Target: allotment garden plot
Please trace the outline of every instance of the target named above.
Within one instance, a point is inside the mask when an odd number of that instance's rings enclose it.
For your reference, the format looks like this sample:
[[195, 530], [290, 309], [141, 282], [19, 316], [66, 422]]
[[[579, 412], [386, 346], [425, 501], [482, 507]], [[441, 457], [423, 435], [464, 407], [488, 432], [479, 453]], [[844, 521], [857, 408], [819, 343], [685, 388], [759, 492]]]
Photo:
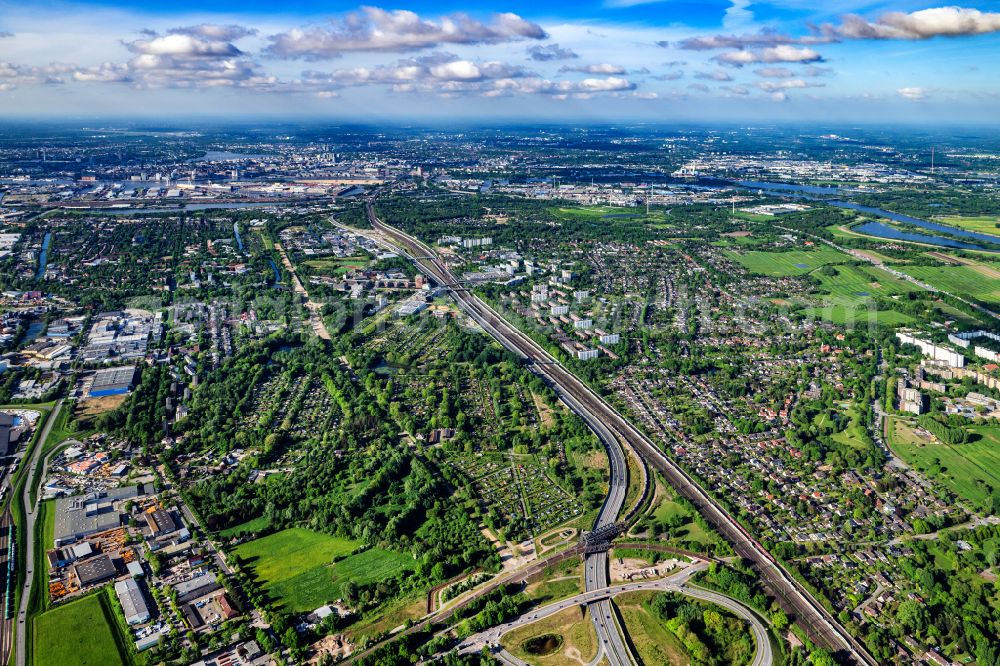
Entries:
[[340, 411], [320, 378], [306, 376], [292, 377], [288, 372], [273, 375], [253, 388], [253, 408], [246, 418], [246, 425], [276, 429], [298, 438], [321, 439], [325, 433], [331, 432], [340, 422]]
[[546, 468], [533, 456], [509, 456], [496, 454], [454, 456], [450, 462], [472, 480], [472, 484], [483, 511], [487, 517], [486, 522], [511, 539], [520, 539], [539, 534], [546, 530], [578, 517], [583, 510], [578, 501], [549, 477]]

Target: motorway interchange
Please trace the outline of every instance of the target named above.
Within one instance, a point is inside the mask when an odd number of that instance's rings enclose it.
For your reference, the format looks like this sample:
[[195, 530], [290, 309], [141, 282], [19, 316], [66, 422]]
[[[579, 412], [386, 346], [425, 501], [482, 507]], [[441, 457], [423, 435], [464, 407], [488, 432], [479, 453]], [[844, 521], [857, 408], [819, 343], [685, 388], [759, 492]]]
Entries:
[[[392, 246], [415, 263], [419, 270], [441, 287], [448, 289], [458, 305], [468, 316], [506, 348], [529, 363], [534, 371], [548, 381], [567, 405], [585, 420], [607, 449], [610, 463], [610, 488], [595, 525], [595, 531], [615, 523], [624, 502], [628, 479], [623, 446], [631, 450], [643, 463], [659, 470], [679, 494], [691, 501], [702, 514], [732, 545], [735, 553], [751, 562], [761, 577], [764, 585], [786, 612], [793, 616], [814, 643], [842, 655], [853, 663], [872, 666], [878, 663], [857, 640], [807, 591], [723, 508], [683, 470], [663, 454], [655, 444], [534, 341], [505, 320], [480, 299], [465, 289], [431, 248], [417, 239], [381, 221], [374, 212], [374, 198], [367, 203], [368, 218], [372, 227], [389, 238]], [[589, 603], [602, 654], [614, 666], [627, 666], [635, 663], [614, 613], [610, 600], [603, 598]], [[607, 551], [596, 549], [586, 556], [586, 592], [607, 588]]]

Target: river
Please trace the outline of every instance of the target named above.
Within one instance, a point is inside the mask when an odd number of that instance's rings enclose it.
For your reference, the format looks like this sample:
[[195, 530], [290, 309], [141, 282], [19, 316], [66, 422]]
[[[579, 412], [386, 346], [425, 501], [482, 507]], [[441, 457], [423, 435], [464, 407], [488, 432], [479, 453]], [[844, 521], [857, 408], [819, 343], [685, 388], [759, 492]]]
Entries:
[[875, 207], [867, 206], [848, 201], [832, 199], [818, 198], [822, 195], [837, 195], [843, 193], [840, 188], [765, 182], [759, 181], [734, 181], [734, 184], [747, 188], [768, 191], [811, 200], [821, 201], [837, 207], [856, 211], [919, 227], [931, 232], [937, 232], [958, 238], [945, 237], [933, 234], [924, 234], [897, 228], [895, 226], [875, 221], [865, 222], [853, 228], [856, 232], [888, 239], [910, 241], [951, 248], [996, 252], [1000, 251], [960, 239], [967, 239], [989, 243], [1000, 244], [1000, 236], [974, 232], [901, 214]]
[[36, 275], [36, 279], [43, 279], [46, 270], [47, 262], [47, 255], [51, 240], [51, 232], [46, 232], [43, 241], [39, 258], [39, 266]]
[[238, 228], [238, 223], [234, 222], [233, 226], [233, 230], [237, 244], [240, 252], [244, 252], [244, 247]]
[[948, 238], [907, 231], [881, 222], [869, 221], [851, 228], [851, 230], [860, 233], [887, 239], [908, 241], [958, 249], [966, 249], [991, 252], [999, 252], [985, 247]]
[[912, 225], [931, 231], [935, 231], [955, 236], [992, 243], [1000, 243], [1000, 236], [969, 231], [955, 227], [932, 222], [918, 218], [885, 210], [844, 201], [830, 201], [829, 203], [838, 207], [854, 210], [890, 219], [895, 221]]
[[814, 195], [836, 195], [840, 193], [840, 188], [832, 186], [829, 187], [766, 182], [760, 181], [734, 181], [736, 184], [746, 188], [769, 191], [786, 192], [795, 192]]

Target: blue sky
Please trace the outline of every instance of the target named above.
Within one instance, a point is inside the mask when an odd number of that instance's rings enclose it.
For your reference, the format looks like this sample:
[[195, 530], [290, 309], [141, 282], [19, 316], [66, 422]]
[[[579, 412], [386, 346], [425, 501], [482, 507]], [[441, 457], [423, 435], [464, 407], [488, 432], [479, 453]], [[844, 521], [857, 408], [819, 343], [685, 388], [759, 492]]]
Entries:
[[30, 7], [0, 0], [0, 116], [71, 118], [124, 117], [303, 117], [354, 120], [560, 120], [582, 122], [625, 121], [729, 121], [995, 123], [1000, 119], [1000, 81], [995, 63], [1000, 53], [1000, 1], [955, 6], [915, 1], [873, 2], [862, 0], [685, 1], [605, 0], [598, 2], [430, 2], [362, 5], [340, 2], [223, 2], [219, 0], [159, 2], [32, 2]]

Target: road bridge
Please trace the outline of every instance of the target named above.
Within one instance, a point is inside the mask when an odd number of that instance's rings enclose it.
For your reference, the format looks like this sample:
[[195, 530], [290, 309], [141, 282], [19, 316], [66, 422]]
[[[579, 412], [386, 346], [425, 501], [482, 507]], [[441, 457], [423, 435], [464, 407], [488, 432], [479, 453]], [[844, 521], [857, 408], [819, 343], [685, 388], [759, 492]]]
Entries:
[[[466, 292], [454, 292], [453, 297], [461, 309], [504, 347], [521, 357], [535, 362], [531, 366], [549, 382], [566, 404], [585, 420], [603, 442], [620, 439], [650, 465], [661, 472], [669, 483], [696, 507], [711, 525], [731, 543], [736, 554], [750, 561], [761, 577], [764, 585], [780, 604], [803, 628], [814, 643], [829, 649], [854, 663], [866, 666], [878, 666], [878, 662], [839, 623], [734, 517], [677, 464], [669, 458], [645, 435], [608, 403], [564, 367], [541, 346], [504, 319], [478, 297]], [[406, 257], [429, 256], [433, 259], [414, 260], [418, 268], [439, 285], [456, 282], [450, 270], [427, 245], [410, 235], [382, 222], [375, 214], [373, 202], [368, 201], [367, 210], [370, 224], [403, 249]], [[622, 455], [620, 461], [611, 458], [612, 480], [610, 498], [614, 493], [615, 465], [625, 465]], [[593, 562], [596, 566], [602, 556], [595, 553]]]

